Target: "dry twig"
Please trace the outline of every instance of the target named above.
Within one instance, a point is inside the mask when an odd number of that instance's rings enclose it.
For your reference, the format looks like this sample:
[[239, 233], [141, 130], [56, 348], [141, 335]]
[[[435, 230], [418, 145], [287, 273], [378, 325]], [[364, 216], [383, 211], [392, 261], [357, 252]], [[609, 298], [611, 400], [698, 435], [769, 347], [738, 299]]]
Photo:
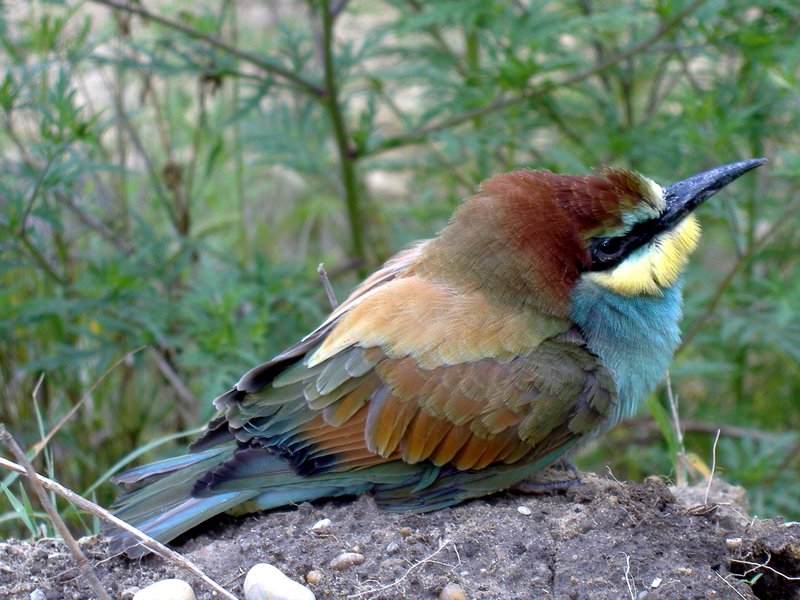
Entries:
[[[41, 486], [56, 493], [80, 508], [103, 519], [116, 527], [122, 529], [138, 538], [145, 547], [172, 563], [193, 573], [209, 586], [213, 590], [228, 600], [238, 600], [236, 597], [206, 575], [193, 563], [183, 556], [169, 548], [115, 516], [103, 508], [79, 495], [58, 483], [35, 472], [28, 477], [39, 482]], [[13, 462], [0, 457], [0, 466], [24, 475], [28, 474], [25, 468]]]
[[731, 558], [729, 561], [753, 567], [741, 574], [742, 577], [747, 575], [760, 569], [766, 569], [788, 581], [800, 581], [800, 577], [795, 577], [789, 576], [773, 568], [768, 565], [771, 559], [771, 555], [769, 553], [765, 562], [759, 563]]
[[102, 600], [112, 600], [95, 574], [88, 560], [81, 550], [78, 544], [54, 507], [37, 476], [33, 466], [23, 450], [1, 422], [0, 425], [0, 438], [23, 466], [23, 471], [28, 477], [36, 492], [40, 502], [61, 535], [66, 546], [75, 559], [77, 564], [83, 575], [98, 597]]
[[450, 544], [450, 540], [445, 540], [439, 542], [439, 548], [427, 557], [411, 565], [401, 577], [389, 584], [380, 587], [367, 590], [348, 596], [350, 598], [356, 598], [367, 595], [373, 595], [396, 586], [406, 579], [413, 570], [427, 563], [434, 562], [431, 559], [443, 550], [446, 546]]
[[740, 592], [724, 577], [717, 571], [715, 570], [714, 572], [718, 578], [722, 581], [735, 592], [738, 596], [744, 600], [746, 600], [746, 597]]
[[317, 271], [322, 282], [332, 310], [336, 310], [338, 308], [339, 304], [331, 284], [327, 273], [324, 267], [324, 263], [320, 263], [318, 266]]
[[[59, 421], [45, 436], [32, 447], [32, 453], [31, 460], [37, 456], [47, 445], [52, 438], [61, 428], [89, 398], [99, 384], [120, 364], [125, 361], [130, 357], [142, 350], [146, 346], [142, 346], [127, 353], [108, 368], [92, 385], [86, 393]], [[44, 378], [44, 372], [41, 376], [32, 393], [35, 400], [39, 388]]]
[[719, 440], [720, 434], [720, 430], [717, 430], [715, 440], [712, 449], [712, 458], [711, 473], [710, 473], [704, 499], [704, 504], [708, 504], [708, 498], [714, 475], [716, 466], [716, 454], [717, 444]]
[[624, 573], [625, 580], [631, 600], [636, 600], [635, 591], [633, 587], [633, 583], [630, 574], [630, 556], [627, 554], [625, 554], [626, 561], [626, 565]]

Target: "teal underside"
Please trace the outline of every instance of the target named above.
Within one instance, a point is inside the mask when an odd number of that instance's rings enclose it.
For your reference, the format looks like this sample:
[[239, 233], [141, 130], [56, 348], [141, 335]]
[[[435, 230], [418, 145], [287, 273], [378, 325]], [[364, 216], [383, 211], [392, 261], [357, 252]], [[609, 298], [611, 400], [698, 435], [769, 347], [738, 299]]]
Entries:
[[629, 297], [616, 294], [588, 279], [581, 279], [572, 292], [572, 319], [582, 330], [590, 349], [598, 355], [613, 374], [616, 382], [619, 402], [608, 424], [608, 428], [621, 419], [635, 414], [640, 402], [648, 396], [665, 374], [680, 340], [679, 323], [682, 316], [682, 278], [671, 287], [665, 290], [662, 296], [645, 296]]

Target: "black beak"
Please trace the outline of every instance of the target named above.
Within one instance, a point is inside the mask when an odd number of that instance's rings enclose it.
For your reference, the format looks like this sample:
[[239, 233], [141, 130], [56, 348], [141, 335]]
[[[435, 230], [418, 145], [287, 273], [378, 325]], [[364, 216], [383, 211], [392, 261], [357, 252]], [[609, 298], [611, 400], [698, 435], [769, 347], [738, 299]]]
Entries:
[[693, 176], [669, 186], [664, 192], [666, 204], [666, 209], [658, 220], [657, 231], [663, 231], [670, 228], [699, 206], [704, 201], [729, 184], [744, 174], [766, 163], [768, 159], [758, 158], [738, 162], [715, 168]]
[[589, 248], [592, 260], [591, 270], [602, 271], [616, 266], [635, 250], [643, 246], [659, 234], [671, 229], [708, 198], [747, 172], [767, 162], [765, 158], [742, 161], [715, 168], [688, 178], [672, 185], [664, 190], [665, 210], [659, 217], [636, 224], [625, 236], [610, 238], [597, 238]]

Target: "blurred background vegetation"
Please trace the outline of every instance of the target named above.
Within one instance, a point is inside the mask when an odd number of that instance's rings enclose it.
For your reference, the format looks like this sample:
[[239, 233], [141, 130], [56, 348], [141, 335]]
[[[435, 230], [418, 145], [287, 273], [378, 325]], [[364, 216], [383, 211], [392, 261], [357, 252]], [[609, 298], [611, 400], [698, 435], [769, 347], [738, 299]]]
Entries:
[[[175, 1], [4, 2], [0, 14], [0, 387], [0, 419], [28, 447], [41, 471], [108, 506], [119, 490], [107, 482], [109, 468], [149, 443], [146, 460], [173, 453], [186, 443], [172, 434], [199, 426], [213, 414], [211, 402], [251, 367], [271, 357], [315, 326], [330, 308], [315, 270], [324, 261], [340, 299], [362, 276], [409, 242], [434, 235], [482, 178], [524, 166], [580, 174], [602, 165], [635, 168], [665, 185], [717, 165], [764, 155], [771, 162], [725, 190], [699, 212], [706, 232], [687, 276], [684, 341], [671, 372], [672, 395], [678, 403], [686, 450], [709, 464], [715, 431], [723, 429], [715, 458], [723, 479], [746, 486], [754, 514], [800, 519], [800, 226], [800, 12], [795, 1], [765, 0], [443, 0]], [[651, 474], [675, 475], [677, 444], [664, 389], [638, 415], [612, 431], [579, 459], [578, 466], [637, 480]], [[41, 529], [16, 478], [2, 473], [6, 494], [0, 493], [0, 536]]]

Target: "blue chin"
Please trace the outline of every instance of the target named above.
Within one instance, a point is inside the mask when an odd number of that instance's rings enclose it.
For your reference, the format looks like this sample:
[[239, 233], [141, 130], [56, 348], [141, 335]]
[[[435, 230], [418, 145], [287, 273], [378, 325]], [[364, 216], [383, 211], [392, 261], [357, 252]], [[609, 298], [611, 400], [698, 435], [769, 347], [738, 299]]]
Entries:
[[621, 419], [635, 414], [640, 401], [647, 397], [665, 374], [680, 340], [679, 322], [682, 317], [682, 276], [660, 296], [623, 296], [616, 294], [586, 278], [580, 279], [572, 292], [572, 320], [581, 328], [590, 349], [598, 355], [614, 376], [617, 388], [618, 404], [611, 416], [609, 427]]

